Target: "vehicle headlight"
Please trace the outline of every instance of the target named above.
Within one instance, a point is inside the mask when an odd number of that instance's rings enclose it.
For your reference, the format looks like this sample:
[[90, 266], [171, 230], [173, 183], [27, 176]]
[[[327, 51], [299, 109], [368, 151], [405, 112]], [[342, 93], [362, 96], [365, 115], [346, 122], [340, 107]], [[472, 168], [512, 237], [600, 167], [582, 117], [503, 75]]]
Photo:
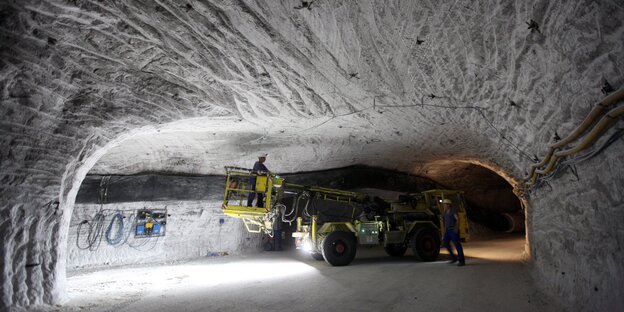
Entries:
[[304, 241], [302, 248], [305, 252], [311, 252], [313, 249], [312, 243], [308, 240]]

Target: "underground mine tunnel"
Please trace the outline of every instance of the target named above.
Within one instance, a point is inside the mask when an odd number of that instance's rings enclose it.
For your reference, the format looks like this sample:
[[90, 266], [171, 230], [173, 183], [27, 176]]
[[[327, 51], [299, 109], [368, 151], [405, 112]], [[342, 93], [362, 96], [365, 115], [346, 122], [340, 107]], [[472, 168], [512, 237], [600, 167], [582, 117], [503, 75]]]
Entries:
[[[624, 226], [623, 121], [624, 5], [618, 1], [468, 1], [347, 0], [218, 1], [4, 0], [0, 2], [0, 253], [1, 281], [0, 310], [197, 311], [374, 310], [609, 311], [624, 311]], [[441, 246], [446, 198], [459, 212], [466, 266], [449, 265], [452, 256]], [[248, 171], [264, 152], [269, 173]], [[257, 207], [260, 196], [247, 208], [246, 197], [259, 190], [267, 207]], [[277, 220], [275, 211], [291, 217], [268, 225], [257, 220]], [[283, 252], [268, 252], [281, 238]], [[227, 165], [238, 174], [246, 178], [231, 180]], [[439, 196], [429, 190], [460, 191]], [[353, 253], [349, 263], [335, 262]], [[342, 203], [322, 205], [315, 200]]]

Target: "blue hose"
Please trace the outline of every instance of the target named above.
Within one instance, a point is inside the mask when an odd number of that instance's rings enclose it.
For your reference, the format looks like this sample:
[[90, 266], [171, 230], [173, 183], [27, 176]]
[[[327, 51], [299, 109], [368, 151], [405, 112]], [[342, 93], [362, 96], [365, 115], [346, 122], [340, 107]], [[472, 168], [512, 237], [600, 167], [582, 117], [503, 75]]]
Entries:
[[[123, 215], [120, 213], [116, 213], [113, 217], [107, 229], [106, 234], [106, 239], [109, 245], [116, 245], [120, 243], [123, 239], [124, 237], [124, 228]], [[113, 225], [116, 221], [118, 224], [115, 237], [111, 237], [111, 233], [112, 231]]]

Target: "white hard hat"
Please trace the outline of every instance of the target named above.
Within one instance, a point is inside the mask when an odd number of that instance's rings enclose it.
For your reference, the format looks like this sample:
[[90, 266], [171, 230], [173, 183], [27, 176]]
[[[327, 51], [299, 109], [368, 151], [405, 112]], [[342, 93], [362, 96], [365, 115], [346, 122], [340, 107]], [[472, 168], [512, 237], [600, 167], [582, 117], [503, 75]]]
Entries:
[[258, 158], [265, 158], [269, 155], [266, 153], [262, 153], [258, 155]]
[[442, 203], [445, 204], [452, 204], [452, 201], [450, 199], [446, 198], [442, 200]]

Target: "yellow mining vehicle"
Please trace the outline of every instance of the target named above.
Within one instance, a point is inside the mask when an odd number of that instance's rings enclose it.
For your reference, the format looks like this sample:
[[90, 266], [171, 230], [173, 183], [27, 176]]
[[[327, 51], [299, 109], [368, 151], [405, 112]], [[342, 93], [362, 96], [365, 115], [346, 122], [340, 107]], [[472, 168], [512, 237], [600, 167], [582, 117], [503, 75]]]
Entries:
[[[459, 191], [435, 189], [419, 193], [401, 195], [397, 201], [391, 202], [363, 193], [313, 186], [308, 186], [286, 183], [283, 178], [268, 172], [254, 172], [250, 169], [226, 167], [226, 182], [225, 193], [222, 208], [225, 215], [242, 219], [249, 232], [259, 233], [263, 232], [272, 236], [275, 222], [296, 222], [296, 231], [292, 233], [297, 247], [310, 253], [314, 259], [323, 260], [334, 266], [348, 265], [355, 257], [357, 245], [382, 245], [389, 256], [402, 257], [410, 246], [415, 257], [423, 261], [434, 261], [438, 258], [444, 226], [443, 221], [442, 200], [448, 198], [459, 208], [460, 226], [460, 237], [466, 242], [469, 238], [468, 225], [463, 192]], [[262, 207], [247, 207], [248, 194], [253, 192], [265, 194]]]

